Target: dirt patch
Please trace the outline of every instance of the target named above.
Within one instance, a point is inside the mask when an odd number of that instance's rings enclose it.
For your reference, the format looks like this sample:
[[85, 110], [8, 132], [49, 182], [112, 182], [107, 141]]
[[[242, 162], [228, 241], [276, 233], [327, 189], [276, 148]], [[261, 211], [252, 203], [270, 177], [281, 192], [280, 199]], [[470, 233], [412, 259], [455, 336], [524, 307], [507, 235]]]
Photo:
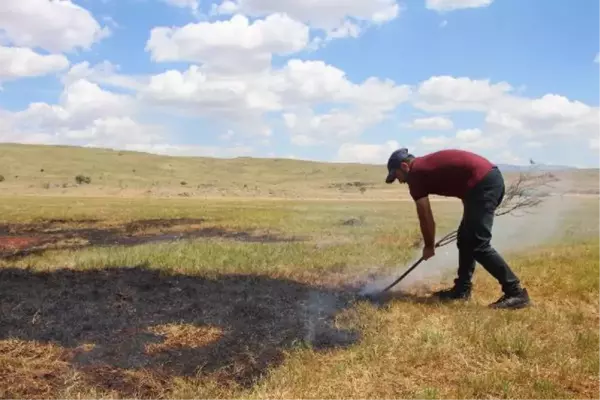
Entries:
[[73, 250], [93, 246], [132, 246], [151, 243], [175, 241], [189, 239], [212, 238], [248, 242], [270, 243], [299, 241], [305, 239], [297, 237], [288, 237], [280, 235], [248, 231], [238, 231], [212, 226], [205, 226], [205, 219], [154, 219], [134, 221], [113, 226], [103, 226], [99, 220], [54, 220], [44, 221], [27, 224], [0, 224], [0, 259], [13, 260], [34, 254], [39, 254], [51, 249], [56, 250], [68, 249]]
[[[46, 365], [43, 361], [48, 355], [44, 350], [32, 355], [28, 347], [12, 349], [10, 355], [15, 363], [26, 366], [28, 376], [43, 371], [49, 383], [38, 396], [34, 388], [24, 393], [32, 397], [52, 397], [69, 383], [64, 368], [80, 373], [87, 383], [122, 397], [162, 398], [169, 379], [184, 377], [200, 379], [217, 377], [221, 384], [252, 385], [271, 368], [281, 363], [286, 349], [301, 341], [319, 350], [348, 346], [359, 339], [357, 332], [335, 328], [334, 317], [353, 302], [348, 292], [313, 286], [290, 280], [251, 275], [227, 275], [211, 278], [169, 274], [140, 266], [128, 268], [77, 271], [66, 269], [42, 272], [13, 268], [0, 269], [0, 345], [16, 340], [34, 346], [51, 346], [56, 352], [57, 363]], [[18, 382], [17, 376], [12, 376], [11, 382]]]

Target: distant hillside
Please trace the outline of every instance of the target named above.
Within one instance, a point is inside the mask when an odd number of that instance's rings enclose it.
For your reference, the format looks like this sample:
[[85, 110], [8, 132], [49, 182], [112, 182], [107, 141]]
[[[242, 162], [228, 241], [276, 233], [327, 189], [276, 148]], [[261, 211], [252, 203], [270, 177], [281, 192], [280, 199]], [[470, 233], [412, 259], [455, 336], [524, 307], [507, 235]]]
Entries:
[[521, 166], [520, 165], [498, 164], [499, 169], [505, 172], [514, 172], [527, 171], [534, 167], [536, 171], [572, 171], [578, 168], [568, 166], [558, 165], [537, 164]]
[[[260, 159], [244, 157], [229, 159], [202, 157], [172, 157], [145, 153], [81, 147], [4, 144], [0, 146], [0, 175], [4, 175], [5, 181], [0, 183], [2, 193], [109, 195], [188, 196], [292, 197], [303, 197], [307, 196], [330, 197], [353, 195], [362, 196], [374, 190], [383, 191], [392, 189], [384, 183], [386, 168], [382, 166], [351, 164], [333, 164], [285, 159]], [[90, 178], [90, 184], [76, 182], [76, 175]], [[393, 188], [393, 192], [398, 196], [398, 188]]]
[[[231, 159], [223, 159], [203, 157], [175, 157], [136, 152], [80, 147], [7, 144], [0, 144], [0, 174], [5, 178], [0, 184], [0, 194], [45, 194], [129, 196], [179, 196], [184, 197], [225, 196], [229, 197], [342, 198], [398, 198], [407, 196], [406, 185], [388, 185], [384, 183], [386, 171], [385, 165], [372, 165], [345, 163], [329, 163], [284, 159], [265, 159], [244, 157]], [[582, 191], [598, 190], [598, 170], [575, 171], [579, 182], [577, 186]], [[502, 167], [508, 172], [509, 167]]]

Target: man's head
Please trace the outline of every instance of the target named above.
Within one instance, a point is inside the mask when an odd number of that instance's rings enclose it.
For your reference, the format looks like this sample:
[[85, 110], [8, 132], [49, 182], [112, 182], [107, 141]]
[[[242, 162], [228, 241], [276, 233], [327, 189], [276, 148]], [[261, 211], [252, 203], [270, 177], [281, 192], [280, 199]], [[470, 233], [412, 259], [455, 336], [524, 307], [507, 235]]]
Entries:
[[386, 178], [386, 183], [391, 184], [397, 179], [400, 183], [404, 183], [407, 181], [407, 177], [411, 167], [411, 163], [414, 158], [414, 156], [408, 152], [407, 148], [402, 148], [394, 151], [390, 156], [387, 165], [388, 170], [388, 174]]

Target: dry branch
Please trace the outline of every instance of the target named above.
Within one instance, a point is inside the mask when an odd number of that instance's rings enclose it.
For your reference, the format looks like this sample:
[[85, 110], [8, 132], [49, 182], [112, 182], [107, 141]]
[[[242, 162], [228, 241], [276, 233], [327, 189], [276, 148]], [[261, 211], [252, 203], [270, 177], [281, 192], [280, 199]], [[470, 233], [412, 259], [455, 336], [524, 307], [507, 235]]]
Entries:
[[530, 209], [534, 208], [541, 204], [546, 194], [542, 189], [551, 187], [551, 183], [558, 181], [554, 174], [548, 172], [541, 174], [523, 173], [521, 172], [516, 180], [507, 188], [502, 202], [495, 212], [496, 217], [508, 214], [516, 215], [518, 211], [528, 213]]
[[[503, 199], [501, 203], [495, 212], [495, 216], [501, 216], [509, 214], [517, 216], [520, 212], [527, 213], [532, 209], [540, 205], [547, 193], [542, 190], [551, 188], [551, 183], [559, 180], [555, 175], [550, 172], [536, 174], [531, 171], [525, 173], [520, 172], [518, 178], [507, 187]], [[444, 237], [437, 243], [436, 247], [441, 247], [446, 245], [455, 241], [459, 230], [455, 230]]]

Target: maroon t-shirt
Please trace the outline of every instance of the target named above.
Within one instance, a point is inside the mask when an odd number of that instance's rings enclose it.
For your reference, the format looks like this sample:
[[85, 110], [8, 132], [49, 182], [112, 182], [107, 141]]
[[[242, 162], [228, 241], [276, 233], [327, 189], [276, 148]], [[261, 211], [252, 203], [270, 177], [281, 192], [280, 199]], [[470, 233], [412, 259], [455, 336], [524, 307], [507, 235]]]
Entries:
[[414, 159], [407, 182], [411, 196], [415, 201], [421, 198], [432, 194], [463, 199], [468, 191], [475, 185], [491, 170], [494, 165], [484, 157], [467, 151], [459, 150], [442, 150]]

